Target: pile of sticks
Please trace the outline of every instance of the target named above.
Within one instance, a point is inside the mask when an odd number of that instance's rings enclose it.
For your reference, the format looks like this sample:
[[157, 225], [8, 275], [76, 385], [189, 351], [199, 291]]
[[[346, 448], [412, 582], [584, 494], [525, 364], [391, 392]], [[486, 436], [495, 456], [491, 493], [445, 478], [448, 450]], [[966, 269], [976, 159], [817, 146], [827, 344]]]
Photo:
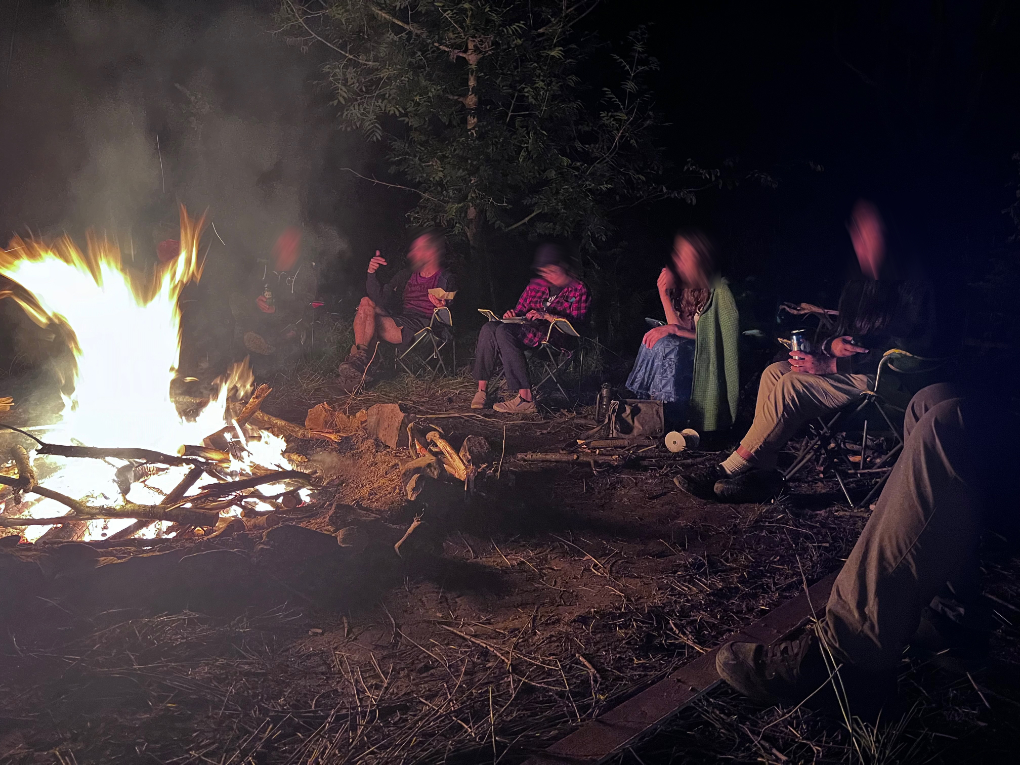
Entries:
[[[136, 522], [115, 534], [118, 539], [129, 538], [155, 522], [172, 522], [184, 527], [210, 527], [219, 524], [221, 512], [253, 496], [272, 505], [274, 498], [262, 495], [256, 488], [265, 484], [292, 481], [307, 485], [312, 483], [308, 474], [295, 470], [276, 470], [238, 480], [227, 480], [222, 468], [230, 460], [228, 434], [240, 431], [258, 414], [260, 406], [272, 389], [261, 384], [232, 423], [207, 437], [201, 446], [183, 446], [177, 456], [141, 448], [103, 448], [49, 444], [22, 430], [11, 428], [37, 442], [36, 454], [71, 458], [127, 460], [132, 475], [145, 475], [147, 466], [190, 466], [190, 470], [177, 486], [157, 505], [143, 505], [127, 502], [114, 506], [89, 505], [66, 495], [39, 485], [31, 456], [23, 446], [14, 446], [7, 456], [16, 464], [17, 477], [0, 475], [0, 486], [10, 487], [0, 491], [0, 499], [15, 498], [17, 506], [23, 494], [35, 494], [66, 506], [70, 512], [61, 516], [33, 518], [0, 514], [0, 527], [17, 528], [32, 525], [60, 526], [70, 524], [84, 530], [89, 521], [108, 519], [132, 519]], [[219, 481], [192, 496], [185, 496], [205, 474]]]

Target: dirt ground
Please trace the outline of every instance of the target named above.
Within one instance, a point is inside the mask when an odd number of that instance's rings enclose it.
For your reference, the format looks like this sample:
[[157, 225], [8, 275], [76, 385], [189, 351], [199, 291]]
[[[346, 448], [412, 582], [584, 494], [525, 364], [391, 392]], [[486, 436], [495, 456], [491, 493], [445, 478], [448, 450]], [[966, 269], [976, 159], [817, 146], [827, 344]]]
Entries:
[[[354, 410], [378, 401], [408, 401], [413, 413], [441, 427], [455, 447], [466, 434], [484, 435], [500, 458], [494, 476], [470, 502], [455, 493], [442, 509], [406, 501], [401, 491], [398, 465], [408, 457], [364, 437], [307, 446], [307, 451], [330, 451], [330, 480], [299, 523], [331, 533], [360, 518], [403, 529], [419, 514], [426, 522], [396, 573], [370, 584], [342, 610], [325, 609], [299, 591], [285, 603], [226, 615], [184, 610], [161, 614], [133, 608], [83, 614], [68, 602], [40, 604], [47, 617], [31, 625], [10, 619], [0, 640], [0, 759], [6, 762], [317, 763], [516, 762], [714, 645], [842, 564], [868, 515], [839, 505], [833, 486], [810, 482], [765, 505], [722, 505], [695, 499], [672, 481], [683, 470], [719, 458], [716, 452], [661, 453], [656, 467], [628, 468], [523, 463], [514, 456], [524, 451], [556, 451], [594, 425], [586, 408], [519, 417], [469, 412], [470, 384], [450, 380], [435, 386], [406, 381], [384, 384], [355, 401], [333, 395], [332, 403]], [[721, 690], [686, 712], [674, 726], [621, 757], [620, 762], [705, 761], [837, 761], [855, 757], [854, 745], [839, 729], [804, 712], [780, 727]], [[966, 708], [953, 732], [972, 739], [989, 728], [989, 716], [1018, 708], [973, 680], [964, 687], [953, 677], [954, 709]], [[268, 400], [266, 411], [298, 421], [308, 406], [329, 397], [326, 388], [305, 386], [306, 398], [286, 390]], [[1003, 604], [1012, 601], [1013, 562], [1006, 555], [994, 570]], [[901, 737], [932, 728], [932, 716], [916, 714]], [[920, 750], [930, 760], [944, 744], [929, 735]], [[1007, 653], [1016, 630], [1003, 624], [998, 638]], [[1005, 622], [1018, 614], [1004, 604]]]

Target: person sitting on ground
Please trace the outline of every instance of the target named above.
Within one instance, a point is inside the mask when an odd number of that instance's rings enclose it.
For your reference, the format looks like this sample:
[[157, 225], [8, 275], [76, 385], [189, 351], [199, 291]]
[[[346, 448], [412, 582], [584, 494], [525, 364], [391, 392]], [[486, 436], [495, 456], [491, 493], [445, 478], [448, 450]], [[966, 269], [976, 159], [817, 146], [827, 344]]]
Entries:
[[927, 356], [934, 330], [932, 297], [927, 284], [918, 279], [881, 279], [886, 255], [884, 226], [873, 204], [861, 202], [855, 207], [850, 228], [853, 245], [866, 278], [854, 280], [845, 285], [839, 304], [840, 316], [836, 334], [813, 352], [791, 351], [789, 361], [774, 362], [762, 373], [753, 423], [737, 449], [722, 463], [688, 479], [694, 493], [703, 493], [710, 487], [716, 498], [736, 502], [766, 501], [782, 488], [782, 475], [775, 469], [779, 453], [800, 428], [815, 418], [832, 413], [860, 399], [873, 385], [882, 353], [894, 347]]
[[548, 334], [552, 343], [569, 343], [569, 336], [553, 330], [550, 336], [548, 323], [559, 317], [579, 324], [585, 320], [589, 305], [589, 293], [584, 283], [574, 277], [563, 250], [555, 244], [545, 244], [538, 247], [533, 267], [538, 276], [530, 282], [522, 294], [516, 307], [504, 314], [503, 319], [524, 318], [523, 324], [491, 321], [483, 326], [477, 342], [473, 375], [479, 387], [470, 404], [473, 409], [485, 408], [488, 395], [488, 383], [496, 370], [498, 360], [502, 361], [508, 389], [516, 394], [510, 399], [492, 406], [497, 411], [508, 413], [535, 413], [537, 409], [528, 376], [527, 361], [523, 349], [539, 347]]
[[[798, 635], [770, 646], [732, 641], [721, 648], [715, 661], [720, 677], [743, 694], [769, 704], [799, 704], [829, 681], [832, 666], [839, 666], [839, 686], [845, 690], [851, 714], [873, 718], [885, 697], [879, 691], [893, 691], [904, 648], [951, 666], [966, 668], [985, 657], [990, 629], [990, 614], [980, 601], [979, 546], [984, 528], [1015, 540], [1017, 528], [1016, 495], [1010, 444], [1020, 418], [1003, 413], [1000, 396], [962, 396], [945, 383], [924, 388], [911, 400], [905, 418], [905, 445], [871, 516], [836, 579], [822, 617]], [[826, 708], [835, 709], [833, 692], [827, 689], [813, 699]]]
[[376, 272], [388, 263], [378, 250], [369, 263], [366, 289], [368, 294], [360, 302], [354, 321], [355, 342], [346, 361], [340, 365], [339, 378], [341, 385], [352, 391], [363, 382], [369, 382], [368, 369], [377, 342], [381, 341], [397, 346], [409, 343], [416, 334], [432, 322], [434, 310], [448, 305], [449, 301], [430, 294], [430, 290], [439, 289], [449, 293], [457, 291], [453, 274], [442, 265], [448, 249], [444, 235], [436, 230], [430, 230], [416, 237], [410, 247], [407, 258], [408, 266], [397, 273], [385, 284], [381, 283]]
[[735, 419], [739, 393], [739, 315], [727, 282], [717, 274], [710, 242], [698, 231], [681, 231], [675, 235], [670, 266], [662, 269], [657, 283], [659, 296], [666, 318], [666, 324], [651, 329], [645, 334], [626, 386], [638, 398], [664, 402], [670, 421], [683, 421], [701, 432], [728, 428]]
[[249, 352], [253, 369], [258, 373], [278, 368], [292, 358], [302, 345], [302, 323], [314, 297], [317, 284], [313, 270], [303, 262], [300, 249], [301, 233], [297, 228], [289, 228], [276, 240], [271, 261], [259, 261], [247, 289], [232, 301], [236, 332], [241, 335], [244, 348]]

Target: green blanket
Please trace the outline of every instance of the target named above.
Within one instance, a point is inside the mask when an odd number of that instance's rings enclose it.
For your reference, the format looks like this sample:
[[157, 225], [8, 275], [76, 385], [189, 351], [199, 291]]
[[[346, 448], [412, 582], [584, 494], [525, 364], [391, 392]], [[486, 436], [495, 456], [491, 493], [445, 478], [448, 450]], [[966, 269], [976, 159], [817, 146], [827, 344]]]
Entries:
[[722, 430], [731, 427], [736, 417], [740, 389], [738, 344], [739, 340], [739, 314], [732, 294], [725, 279], [718, 279], [713, 285], [712, 294], [697, 323], [692, 393], [688, 413], [691, 427], [701, 432]]

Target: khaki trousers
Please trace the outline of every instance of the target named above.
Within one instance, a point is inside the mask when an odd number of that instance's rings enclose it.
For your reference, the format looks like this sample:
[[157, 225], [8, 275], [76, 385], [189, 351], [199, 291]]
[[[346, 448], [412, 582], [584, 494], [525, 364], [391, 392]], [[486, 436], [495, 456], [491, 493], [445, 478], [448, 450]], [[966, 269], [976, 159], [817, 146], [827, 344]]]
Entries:
[[834, 584], [820, 631], [837, 658], [873, 672], [896, 667], [904, 648], [916, 630], [924, 607], [943, 595], [963, 604], [974, 602], [979, 591], [978, 549], [984, 525], [1011, 524], [1016, 514], [1015, 486], [1010, 485], [1015, 468], [1010, 442], [1018, 423], [993, 403], [957, 398], [949, 385], [933, 385], [920, 391], [912, 400], [905, 417], [905, 445], [873, 513]]
[[772, 363], [763, 373], [760, 382], [754, 421], [740, 445], [754, 456], [757, 467], [774, 469], [778, 453], [802, 426], [816, 418], [834, 412], [858, 399], [874, 380], [872, 375], [850, 374], [817, 375], [793, 372], [789, 361]]

